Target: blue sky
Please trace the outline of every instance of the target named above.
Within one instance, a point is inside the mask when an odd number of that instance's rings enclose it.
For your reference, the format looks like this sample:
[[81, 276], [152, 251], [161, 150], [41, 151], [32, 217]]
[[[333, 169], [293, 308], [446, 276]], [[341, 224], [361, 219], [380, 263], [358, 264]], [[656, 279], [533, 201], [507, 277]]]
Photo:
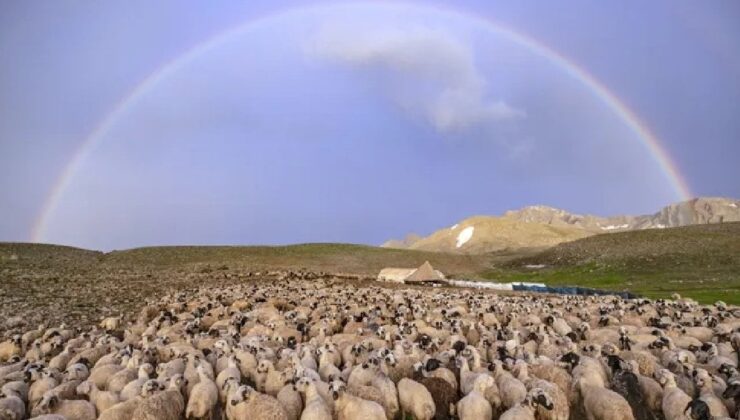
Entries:
[[[293, 2], [87, 2], [0, 2], [0, 240], [26, 241], [33, 239], [103, 249], [159, 244], [272, 244], [317, 241], [336, 241], [374, 244], [412, 232], [425, 234], [474, 214], [494, 214], [532, 204], [547, 204], [576, 212], [600, 214], [649, 213], [679, 198], [647, 149], [611, 107], [560, 66], [494, 29], [485, 21], [497, 21], [563, 55], [604, 84], [655, 133], [696, 195], [740, 197], [740, 118], [740, 5], [733, 1], [521, 2], [468, 1], [411, 3]], [[111, 123], [77, 164], [37, 239], [31, 236], [55, 185], [92, 131], [109, 117]], [[108, 114], [146, 78], [168, 63], [176, 63], [111, 119]], [[218, 39], [185, 60], [177, 59], [208, 40]]]

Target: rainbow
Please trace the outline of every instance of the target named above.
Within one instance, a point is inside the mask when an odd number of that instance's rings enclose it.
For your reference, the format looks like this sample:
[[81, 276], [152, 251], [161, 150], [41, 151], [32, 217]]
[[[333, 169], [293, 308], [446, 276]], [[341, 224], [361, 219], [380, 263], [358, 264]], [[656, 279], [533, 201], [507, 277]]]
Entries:
[[[82, 142], [53, 185], [31, 230], [30, 237], [32, 242], [42, 242], [51, 217], [82, 163], [88, 158], [95, 147], [106, 135], [122, 116], [143, 96], [160, 82], [202, 54], [234, 37], [288, 13], [296, 13], [330, 7], [333, 5], [314, 5], [309, 7], [284, 10], [253, 19], [219, 33], [191, 47], [182, 54], [164, 63], [137, 84], [127, 95], [123, 96], [95, 127]], [[688, 200], [692, 195], [689, 186], [670, 156], [657, 137], [643, 121], [615, 94], [606, 86], [586, 70], [565, 56], [532, 37], [496, 21], [459, 11], [405, 3], [392, 3], [398, 7], [414, 7], [460, 17], [471, 20], [494, 33], [498, 34], [525, 48], [534, 54], [544, 58], [587, 87], [591, 93], [605, 104], [630, 128], [653, 159], [670, 184], [677, 197], [682, 200]], [[379, 3], [356, 2], [353, 6], [366, 5], [378, 6]]]

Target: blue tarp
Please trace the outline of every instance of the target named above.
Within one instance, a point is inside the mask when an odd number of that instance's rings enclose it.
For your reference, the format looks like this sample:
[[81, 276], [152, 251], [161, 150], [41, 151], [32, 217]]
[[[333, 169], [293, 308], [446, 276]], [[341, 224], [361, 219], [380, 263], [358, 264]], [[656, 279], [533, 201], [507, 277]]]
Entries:
[[551, 286], [535, 286], [519, 284], [514, 283], [513, 286], [513, 291], [522, 291], [559, 294], [576, 295], [595, 295], [599, 296], [608, 295], [613, 295], [621, 297], [624, 299], [631, 299], [638, 298], [638, 296], [629, 292], [621, 292], [595, 289], [573, 286], [549, 287]]

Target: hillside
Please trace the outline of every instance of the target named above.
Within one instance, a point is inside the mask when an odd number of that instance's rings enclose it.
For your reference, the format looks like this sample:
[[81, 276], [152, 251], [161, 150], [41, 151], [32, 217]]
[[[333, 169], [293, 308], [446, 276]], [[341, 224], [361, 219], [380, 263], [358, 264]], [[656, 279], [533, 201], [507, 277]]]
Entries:
[[409, 249], [439, 252], [449, 252], [453, 251], [468, 254], [482, 254], [500, 251], [508, 249], [537, 248], [549, 247], [565, 241], [570, 241], [584, 237], [588, 234], [577, 228], [556, 226], [534, 223], [520, 222], [508, 219], [484, 216], [476, 216], [464, 220], [450, 228], [442, 229], [425, 238], [418, 239], [410, 245]]
[[659, 229], [651, 229], [598, 235], [559, 245], [534, 255], [515, 259], [486, 274], [487, 278], [542, 281], [552, 285], [577, 285], [633, 291], [648, 296], [667, 296], [674, 291], [708, 302], [719, 299], [736, 303], [740, 302], [740, 222]]
[[55, 245], [12, 243], [0, 243], [0, 334], [5, 326], [3, 318], [20, 317], [31, 326], [43, 322], [54, 325], [60, 322], [82, 325], [96, 322], [100, 317], [117, 314], [135, 314], [147, 301], [171, 292], [186, 290], [205, 285], [215, 288], [248, 282], [274, 281], [277, 277], [265, 275], [268, 271], [295, 270], [354, 274], [374, 278], [381, 268], [388, 266], [415, 267], [428, 260], [438, 269], [456, 276], [473, 276], [489, 268], [492, 257], [386, 249], [358, 245], [336, 244], [310, 244], [286, 246], [190, 246], [150, 247], [105, 253]]
[[409, 267], [419, 266], [425, 261], [429, 261], [437, 268], [447, 273], [469, 274], [477, 272], [487, 266], [488, 259], [483, 256], [472, 256], [408, 250], [388, 249], [361, 245], [343, 244], [302, 244], [285, 246], [181, 246], [137, 248], [123, 251], [116, 251], [106, 254], [102, 260], [104, 266], [128, 266], [135, 265], [155, 268], [193, 266], [227, 266], [234, 269], [264, 270], [285, 269], [306, 269], [314, 271], [341, 272], [374, 275], [381, 269], [388, 266]]
[[[429, 250], [438, 252], [483, 253], [509, 248], [542, 248], [597, 234], [652, 229], [659, 229], [704, 224], [735, 222], [740, 221], [740, 200], [710, 197], [694, 199], [669, 205], [653, 214], [639, 216], [621, 215], [610, 217], [577, 214], [547, 206], [530, 206], [519, 210], [506, 212], [501, 216], [479, 216], [466, 219], [457, 223], [450, 228], [443, 228], [426, 237], [410, 236], [401, 241], [391, 239], [381, 246], [392, 248]], [[462, 235], [463, 245], [457, 238], [465, 229], [472, 226], [474, 230]], [[471, 236], [465, 240], [467, 234]]]

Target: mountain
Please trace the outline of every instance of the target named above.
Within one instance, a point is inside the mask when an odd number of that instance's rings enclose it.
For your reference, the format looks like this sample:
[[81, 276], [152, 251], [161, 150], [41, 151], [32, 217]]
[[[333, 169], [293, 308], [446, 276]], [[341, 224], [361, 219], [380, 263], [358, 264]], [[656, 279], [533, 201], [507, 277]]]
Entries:
[[574, 214], [561, 209], [539, 205], [508, 212], [501, 216], [478, 216], [465, 219], [450, 227], [441, 229], [426, 237], [410, 236], [401, 241], [395, 240], [388, 241], [381, 246], [391, 248], [413, 249], [440, 252], [482, 253], [517, 248], [544, 248], [597, 234], [648, 229], [659, 229], [672, 227], [740, 221], [740, 200], [724, 198], [698, 198], [672, 204], [651, 215], [632, 216], [626, 215], [608, 217]]

